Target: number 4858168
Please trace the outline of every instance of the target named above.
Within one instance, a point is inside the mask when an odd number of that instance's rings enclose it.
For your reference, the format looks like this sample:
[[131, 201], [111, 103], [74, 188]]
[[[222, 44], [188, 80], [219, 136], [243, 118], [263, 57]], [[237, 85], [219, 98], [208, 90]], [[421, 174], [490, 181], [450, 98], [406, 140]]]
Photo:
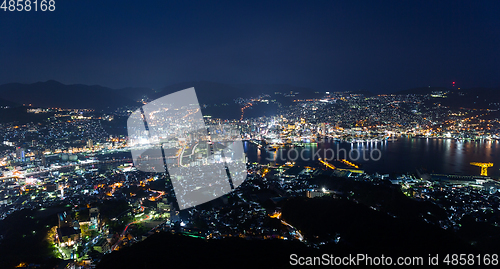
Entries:
[[55, 11], [55, 0], [43, 0], [39, 1], [37, 0], [33, 1], [27, 0], [3, 0], [2, 5], [1, 3], [0, 9], [4, 9], [2, 10], [7, 11]]

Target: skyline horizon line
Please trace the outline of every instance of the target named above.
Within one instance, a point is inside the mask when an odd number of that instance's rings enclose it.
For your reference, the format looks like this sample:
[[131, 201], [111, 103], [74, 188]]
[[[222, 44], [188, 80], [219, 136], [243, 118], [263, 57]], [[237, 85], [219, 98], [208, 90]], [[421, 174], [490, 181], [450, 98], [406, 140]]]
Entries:
[[14, 82], [0, 83], [0, 87], [11, 84], [31, 85], [39, 83], [46, 83], [55, 82], [65, 86], [82, 85], [92, 87], [101, 87], [113, 90], [145, 89], [150, 89], [154, 91], [161, 91], [168, 87], [190, 83], [207, 83], [220, 84], [232, 86], [245, 85], [268, 86], [288, 86], [296, 88], [302, 88], [317, 92], [325, 91], [326, 92], [330, 91], [337, 92], [367, 92], [375, 95], [386, 94], [395, 94], [406, 91], [425, 88], [443, 88], [448, 90], [459, 89], [465, 90], [478, 89], [495, 89], [500, 88], [500, 85], [492, 87], [484, 86], [457, 87], [454, 81], [450, 82], [451, 87], [445, 86], [436, 86], [429, 85], [415, 86], [404, 89], [381, 91], [366, 89], [348, 89], [338, 90], [316, 89], [315, 87], [307, 86], [302, 86], [289, 83], [260, 83], [244, 82], [240, 83], [224, 82], [201, 79], [197, 80], [184, 81], [167, 84], [167, 85], [158, 87], [136, 86], [116, 87], [108, 86], [104, 84], [86, 83], [70, 82], [70, 83], [51, 78], [52, 79], [38, 80], [34, 82]]

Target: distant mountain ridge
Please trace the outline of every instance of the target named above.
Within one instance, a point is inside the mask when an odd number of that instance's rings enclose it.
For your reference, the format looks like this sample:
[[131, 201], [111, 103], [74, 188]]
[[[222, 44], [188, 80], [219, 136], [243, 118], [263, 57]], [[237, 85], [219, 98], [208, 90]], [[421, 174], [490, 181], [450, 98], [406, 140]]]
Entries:
[[[314, 90], [309, 88], [299, 87], [281, 84], [274, 85], [256, 84], [228, 84], [205, 81], [197, 81], [195, 82], [186, 82], [170, 85], [160, 89], [153, 94], [151, 99], [155, 99], [177, 91], [192, 87], [196, 90], [198, 100], [202, 108], [203, 115], [210, 115], [217, 118], [234, 119], [239, 119], [241, 116], [241, 107], [247, 103], [241, 101], [243, 101], [261, 96], [270, 96], [262, 98], [272, 101], [269, 103], [256, 103], [250, 108], [245, 111], [245, 117], [255, 117], [276, 115], [278, 107], [283, 104], [288, 105], [293, 103], [294, 99], [306, 98], [310, 98], [315, 95]], [[289, 94], [293, 92], [293, 96], [287, 97], [283, 94]], [[234, 101], [239, 99], [239, 104]]]
[[478, 93], [495, 93], [500, 92], [500, 87], [488, 88], [484, 87], [462, 88], [456, 88], [436, 87], [416, 87], [418, 88], [413, 88], [411, 89], [393, 92], [393, 94], [431, 94], [434, 92], [448, 92], [469, 94]]
[[[235, 99], [243, 100], [260, 96], [269, 95], [263, 99], [275, 100], [277, 105], [290, 105], [296, 100], [303, 99], [322, 98], [325, 92], [319, 92], [307, 87], [299, 87], [283, 84], [229, 84], [205, 81], [184, 82], [171, 85], [155, 90], [143, 87], [135, 87], [116, 89], [95, 85], [72, 84], [68, 85], [52, 80], [44, 82], [38, 82], [30, 84], [12, 83], [0, 85], [0, 106], [31, 105], [35, 107], [90, 108], [98, 110], [113, 110], [119, 107], [137, 108], [142, 105], [142, 100], [150, 101], [177, 91], [192, 87], [196, 90], [199, 102], [206, 113], [219, 117], [230, 113], [232, 118], [238, 118], [236, 114], [240, 115], [241, 104], [235, 104]], [[430, 94], [434, 92], [448, 92], [447, 98], [443, 99], [443, 103], [455, 106], [468, 106], [472, 107], [489, 106], [493, 102], [500, 102], [500, 88], [494, 88], [450, 89], [442, 87], [422, 87], [396, 92], [392, 94]], [[266, 107], [265, 103], [246, 111], [250, 113], [267, 109], [271, 104]], [[370, 91], [358, 91], [353, 93], [364, 94], [371, 97]], [[271, 109], [276, 112], [276, 107]], [[272, 112], [267, 111], [266, 115]]]
[[19, 106], [19, 104], [6, 100], [2, 98], [0, 98], [0, 107], [15, 107]]
[[136, 104], [133, 100], [122, 96], [118, 94], [112, 89], [96, 85], [91, 86], [80, 84], [66, 85], [53, 80], [29, 84], [13, 83], [0, 85], [0, 97], [11, 102], [38, 107], [79, 108], [106, 109], [129, 105], [132, 106]]
[[470, 108], [477, 108], [500, 109], [500, 88], [490, 88], [478, 87], [465, 89], [437, 87], [422, 87], [396, 92], [393, 94], [400, 94], [404, 95], [409, 94], [417, 94], [421, 95], [436, 94], [435, 99], [432, 100], [438, 100], [441, 105], [453, 107], [457, 108], [461, 107]]
[[431, 94], [432, 92], [439, 91], [450, 91], [450, 89], [443, 87], [416, 87], [418, 88], [413, 88], [405, 90], [393, 92], [392, 94]]
[[140, 107], [142, 100], [150, 101], [180, 90], [195, 87], [200, 105], [228, 104], [239, 107], [235, 111], [241, 108], [233, 101], [238, 98], [246, 98], [257, 97], [261, 95], [274, 95], [276, 91], [284, 94], [291, 93], [298, 93], [305, 97], [315, 93], [312, 89], [287, 85], [235, 84], [228, 84], [206, 81], [184, 82], [171, 85], [155, 90], [143, 87], [133, 87], [116, 89], [95, 85], [72, 84], [67, 85], [54, 80], [43, 82], [38, 82], [30, 84], [12, 83], [0, 85], [0, 106], [32, 105], [33, 107], [84, 108], [89, 108], [99, 110], [112, 110], [118, 107]]
[[297, 98], [304, 97], [312, 97], [316, 92], [310, 88], [293, 86], [284, 84], [229, 84], [205, 81], [197, 81], [195, 82], [186, 82], [170, 85], [161, 89], [157, 92], [155, 97], [159, 97], [181, 90], [192, 87], [195, 88], [200, 104], [223, 103], [229, 103], [238, 98], [255, 98], [261, 95], [275, 95], [276, 91], [282, 94], [297, 93]]

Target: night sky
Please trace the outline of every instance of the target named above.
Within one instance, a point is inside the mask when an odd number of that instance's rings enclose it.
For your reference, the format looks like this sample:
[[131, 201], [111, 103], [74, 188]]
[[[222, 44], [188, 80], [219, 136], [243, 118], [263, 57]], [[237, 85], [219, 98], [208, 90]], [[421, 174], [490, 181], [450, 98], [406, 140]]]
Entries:
[[158, 88], [179, 82], [203, 80], [226, 83], [285, 84], [310, 87], [316, 90], [367, 90], [380, 93], [425, 86], [451, 86], [452, 81], [456, 81], [458, 87], [500, 87], [500, 1], [261, 1], [216, 1], [170, 3], [174, 1], [140, 1], [56, 0], [56, 10], [52, 12], [12, 12], [0, 10], [0, 84], [15, 82], [30, 83], [52, 79], [68, 84], [78, 83], [116, 88], [129, 87], [145, 87]]

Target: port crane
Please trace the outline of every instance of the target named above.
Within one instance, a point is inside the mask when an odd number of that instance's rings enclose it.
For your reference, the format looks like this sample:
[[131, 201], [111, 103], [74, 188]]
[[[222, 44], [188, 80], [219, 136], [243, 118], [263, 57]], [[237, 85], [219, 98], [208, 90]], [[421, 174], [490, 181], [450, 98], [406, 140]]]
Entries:
[[487, 176], [487, 168], [492, 167], [493, 165], [493, 163], [484, 163], [476, 162], [472, 162], [469, 164], [476, 166], [481, 167], [481, 176]]

